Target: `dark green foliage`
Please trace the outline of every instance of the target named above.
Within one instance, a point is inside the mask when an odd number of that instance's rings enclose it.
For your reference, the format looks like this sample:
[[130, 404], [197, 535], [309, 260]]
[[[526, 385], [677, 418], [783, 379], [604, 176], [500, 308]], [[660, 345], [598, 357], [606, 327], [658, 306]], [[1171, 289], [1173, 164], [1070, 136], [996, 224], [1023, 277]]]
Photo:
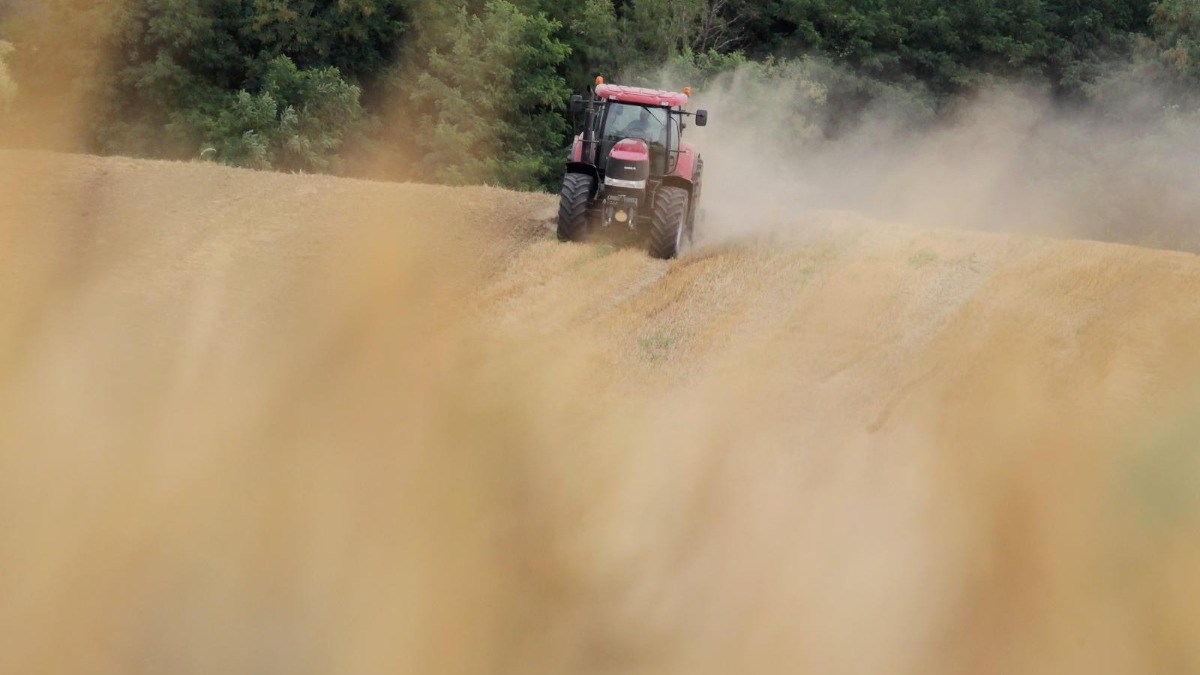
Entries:
[[569, 90], [557, 71], [571, 50], [553, 36], [562, 26], [541, 13], [527, 14], [506, 0], [489, 0], [477, 14], [462, 6], [447, 17], [446, 30], [430, 41], [433, 45], [423, 56], [421, 66], [398, 76], [393, 86], [406, 94], [416, 119], [413, 131], [416, 145], [425, 151], [424, 161], [437, 180], [454, 184], [489, 182], [530, 190], [549, 184], [562, 164], [561, 148], [567, 128], [564, 113]]
[[337, 68], [330, 67], [299, 70], [287, 56], [280, 56], [270, 61], [259, 90], [253, 94], [243, 90], [229, 96], [209, 112], [202, 108], [175, 114], [170, 128], [176, 128], [189, 136], [202, 138], [207, 145], [200, 155], [230, 164], [260, 168], [328, 169], [333, 167], [344, 142], [363, 128], [364, 118], [359, 101], [360, 89], [342, 79]]
[[1151, 47], [1162, 66], [1174, 75], [1191, 84], [1200, 84], [1200, 4], [1193, 0], [1164, 0], [1154, 4], [1150, 23], [1153, 29], [1154, 37]]
[[1052, 85], [1074, 90], [1083, 76], [1078, 67], [1100, 57], [1106, 57], [1124, 44], [1129, 33], [1145, 26], [1146, 5], [1122, 0], [1099, 0], [1095, 2], [1027, 0], [971, 0], [949, 3], [938, 0], [877, 0], [869, 3], [850, 0], [779, 0], [777, 13], [771, 18], [786, 30], [771, 39], [774, 49], [795, 53], [814, 49], [847, 62], [869, 75], [891, 80], [917, 79], [946, 94], [983, 84], [994, 76], [1049, 80]]
[[[18, 82], [36, 83], [30, 96], [64, 98], [63, 106], [88, 107], [94, 150], [137, 155], [178, 158], [205, 156], [232, 164], [290, 169], [327, 170], [336, 167], [340, 147], [368, 127], [360, 102], [361, 83], [368, 82], [395, 58], [405, 28], [403, 0], [62, 0], [34, 4], [10, 21], [19, 53], [27, 57], [15, 64]], [[89, 65], [104, 62], [104, 72]]]
[[1109, 117], [1121, 118], [1138, 125], [1165, 121], [1169, 123], [1197, 115], [1200, 111], [1200, 3], [1195, 0], [1164, 0], [1152, 4], [1148, 34], [1132, 37], [1132, 55], [1119, 67], [1112, 68], [1085, 86], [1089, 97]]
[[124, 59], [114, 74], [111, 116], [96, 134], [102, 150], [114, 152], [174, 157], [204, 156], [228, 163], [265, 168], [324, 170], [334, 166], [341, 146], [365, 128], [358, 82], [374, 75], [392, 59], [403, 31], [402, 6], [395, 0], [343, 0], [334, 3], [303, 0], [141, 0], [125, 7], [116, 39]]
[[[0, 37], [15, 43], [8, 65], [21, 99], [87, 104], [94, 150], [149, 156], [209, 159], [240, 165], [298, 170], [339, 171], [341, 158], [360, 143], [387, 145], [422, 168], [408, 174], [451, 183], [487, 182], [522, 188], [555, 187], [569, 133], [563, 112], [569, 92], [582, 90], [598, 73], [617, 81], [697, 86], [732, 68], [747, 73], [746, 82], [797, 88], [793, 125], [809, 134], [836, 135], [882, 106], [910, 111], [913, 119], [926, 119], [960, 98], [1000, 80], [1012, 78], [1047, 88], [1060, 102], [1128, 101], [1138, 85], [1152, 84], [1165, 98], [1143, 97], [1146, 111], [1200, 109], [1200, 4], [1195, 0], [961, 0], [481, 0], [0, 0]], [[804, 92], [820, 91], [819, 107]]]
[[596, 75], [615, 73], [625, 60], [619, 37], [618, 23], [612, 0], [580, 0], [568, 2], [553, 0], [521, 0], [517, 5], [527, 12], [540, 12], [559, 24], [555, 37], [570, 49], [569, 55], [559, 66], [558, 71], [570, 86], [577, 88], [593, 79]]

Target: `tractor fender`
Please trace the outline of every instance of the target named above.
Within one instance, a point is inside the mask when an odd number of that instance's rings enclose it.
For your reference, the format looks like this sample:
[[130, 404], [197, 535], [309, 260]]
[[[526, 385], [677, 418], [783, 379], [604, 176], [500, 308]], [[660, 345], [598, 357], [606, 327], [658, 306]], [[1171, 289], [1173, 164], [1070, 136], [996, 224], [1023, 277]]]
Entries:
[[566, 169], [566, 173], [580, 173], [589, 175], [594, 179], [598, 180], [599, 176], [598, 170], [596, 166], [583, 162], [578, 162], [572, 161], [567, 164]]
[[690, 185], [695, 179], [694, 175], [698, 154], [696, 147], [689, 143], [681, 143], [679, 152], [677, 156], [675, 169], [667, 177], [675, 177], [683, 179], [687, 182], [690, 190]]
[[572, 161], [567, 164], [566, 169], [566, 174], [585, 174], [592, 178], [589, 196], [589, 200], [594, 200], [598, 191], [599, 185], [599, 173], [596, 166], [583, 162]]
[[569, 156], [571, 162], [578, 162], [582, 161], [583, 135], [581, 134], [575, 136]]
[[693, 182], [673, 174], [665, 177], [664, 178], [661, 185], [665, 187], [679, 187], [691, 193], [693, 188]]

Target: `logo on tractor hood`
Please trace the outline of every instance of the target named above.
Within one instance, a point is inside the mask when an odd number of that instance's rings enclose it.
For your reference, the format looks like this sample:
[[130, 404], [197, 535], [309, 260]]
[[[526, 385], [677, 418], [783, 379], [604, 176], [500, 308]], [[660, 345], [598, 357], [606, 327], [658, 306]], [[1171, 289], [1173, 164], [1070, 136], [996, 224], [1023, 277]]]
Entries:
[[643, 161], [648, 161], [649, 155], [649, 149], [646, 143], [639, 139], [627, 138], [615, 144], [612, 149], [610, 155], [613, 159], [632, 162]]

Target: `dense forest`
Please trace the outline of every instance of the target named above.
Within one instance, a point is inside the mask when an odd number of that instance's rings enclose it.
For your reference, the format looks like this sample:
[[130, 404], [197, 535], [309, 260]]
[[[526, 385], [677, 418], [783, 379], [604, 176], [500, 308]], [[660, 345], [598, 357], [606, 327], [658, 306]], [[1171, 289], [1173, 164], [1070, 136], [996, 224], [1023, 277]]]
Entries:
[[799, 78], [819, 90], [826, 114], [812, 122], [818, 136], [836, 135], [854, 124], [856, 113], [889, 96], [928, 111], [929, 124], [972, 93], [1006, 80], [1043, 88], [1058, 105], [1104, 108], [1105, 101], [1124, 100], [1129, 83], [1153, 84], [1161, 94], [1143, 115], [1186, 114], [1195, 107], [1200, 75], [1200, 0], [1093, 0], [968, 0], [952, 3], [922, 0], [338, 0], [0, 0], [0, 105], [11, 115], [55, 105], [86, 105], [88, 150], [145, 157], [204, 158], [233, 165], [303, 171], [354, 172], [347, 158], [374, 157], [400, 176], [452, 183], [486, 182], [530, 190], [555, 185], [569, 129], [565, 102], [599, 73], [632, 84], [659, 84], [670, 71], [678, 84], [700, 88], [735, 69], [766, 84]]

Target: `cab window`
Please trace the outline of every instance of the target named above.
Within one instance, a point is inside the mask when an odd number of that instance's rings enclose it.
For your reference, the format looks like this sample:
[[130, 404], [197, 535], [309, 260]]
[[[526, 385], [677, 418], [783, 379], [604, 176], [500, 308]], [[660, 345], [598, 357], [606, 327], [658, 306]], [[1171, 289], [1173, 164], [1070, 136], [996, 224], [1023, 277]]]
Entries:
[[[603, 132], [600, 136], [601, 144], [601, 158], [607, 157], [613, 145], [626, 138], [639, 138], [649, 145], [653, 173], [664, 173], [666, 155], [667, 133], [666, 121], [670, 116], [666, 108], [653, 107], [613, 102], [609, 105], [605, 119]], [[671, 119], [673, 136], [678, 137], [677, 124]]]

